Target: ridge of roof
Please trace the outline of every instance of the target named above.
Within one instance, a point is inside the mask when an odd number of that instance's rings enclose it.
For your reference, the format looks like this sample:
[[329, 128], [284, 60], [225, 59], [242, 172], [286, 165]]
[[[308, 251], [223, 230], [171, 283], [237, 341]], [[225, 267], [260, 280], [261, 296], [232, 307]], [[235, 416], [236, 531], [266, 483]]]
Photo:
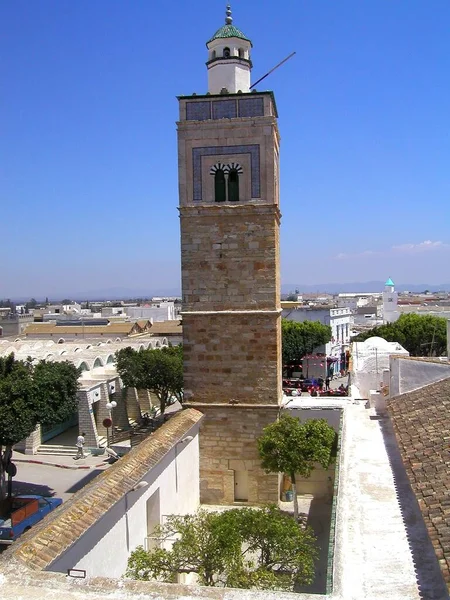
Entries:
[[37, 524], [28, 532], [24, 534], [4, 553], [4, 557], [13, 557], [31, 569], [39, 571], [46, 569], [67, 550], [91, 527], [145, 476], [172, 448], [174, 443], [182, 438], [189, 430], [203, 419], [203, 414], [192, 408], [187, 408], [176, 414], [166, 423], [113, 465], [80, 490], [71, 498], [47, 516], [45, 520]]

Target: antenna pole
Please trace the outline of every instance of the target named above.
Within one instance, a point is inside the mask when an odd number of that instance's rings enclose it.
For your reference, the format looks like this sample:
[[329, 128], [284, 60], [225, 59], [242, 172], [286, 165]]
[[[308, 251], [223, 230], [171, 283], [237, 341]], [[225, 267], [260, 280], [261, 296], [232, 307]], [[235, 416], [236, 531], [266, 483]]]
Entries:
[[256, 85], [262, 81], [274, 71], [286, 62], [296, 54], [296, 50], [287, 57], [279, 63], [268, 72], [262, 77], [255, 82], [255, 83], [250, 86], [250, 90], [251, 89], [256, 86]]

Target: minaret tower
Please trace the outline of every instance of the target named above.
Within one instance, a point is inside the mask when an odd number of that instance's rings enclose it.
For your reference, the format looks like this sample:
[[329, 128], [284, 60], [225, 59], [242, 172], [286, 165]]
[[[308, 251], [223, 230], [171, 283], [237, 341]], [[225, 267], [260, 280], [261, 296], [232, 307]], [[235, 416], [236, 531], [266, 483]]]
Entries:
[[395, 290], [395, 284], [390, 277], [385, 284], [385, 289], [383, 293], [383, 323], [390, 323], [395, 322], [399, 318], [398, 305], [398, 294]]
[[226, 22], [207, 43], [209, 91], [206, 95], [179, 96], [180, 117], [178, 125], [179, 193], [183, 310], [184, 387], [185, 404], [196, 408], [205, 414], [200, 437], [201, 502], [217, 504], [276, 502], [279, 496], [279, 477], [261, 470], [256, 440], [266, 425], [276, 420], [282, 395], [281, 382], [281, 328], [279, 250], [279, 137], [275, 99], [272, 92], [250, 92], [250, 40], [232, 24], [231, 10], [228, 5]]

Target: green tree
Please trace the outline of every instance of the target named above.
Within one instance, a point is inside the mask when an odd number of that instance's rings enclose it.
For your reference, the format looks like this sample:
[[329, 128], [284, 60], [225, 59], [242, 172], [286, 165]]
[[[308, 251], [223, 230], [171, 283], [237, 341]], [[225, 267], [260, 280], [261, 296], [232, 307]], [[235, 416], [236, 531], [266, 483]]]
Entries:
[[37, 299], [31, 298], [25, 305], [25, 306], [27, 313], [29, 309], [31, 309], [36, 308], [38, 304], [36, 300]]
[[419, 315], [411, 313], [409, 314], [402, 314], [397, 321], [377, 327], [360, 334], [352, 339], [352, 341], [364, 341], [369, 338], [375, 336], [381, 337], [388, 341], [400, 343], [412, 356], [444, 356], [447, 352], [447, 322], [445, 318], [428, 315]]
[[79, 371], [74, 364], [68, 361], [60, 362], [49, 362], [42, 360], [34, 367], [33, 376], [35, 403], [35, 409], [39, 424], [48, 425], [55, 423], [62, 423], [71, 417], [78, 409], [78, 401], [77, 396]]
[[125, 387], [135, 387], [139, 389], [147, 389], [153, 392], [159, 400], [161, 413], [164, 413], [169, 400], [173, 395], [182, 402], [183, 380], [183, 355], [181, 346], [165, 347], [161, 349], [152, 349], [137, 351], [129, 347], [118, 351], [115, 356], [117, 372], [121, 377]]
[[331, 338], [331, 327], [315, 321], [307, 321], [299, 322], [282, 319], [282, 351], [283, 365], [298, 364], [305, 355], [312, 353], [314, 349], [327, 343]]
[[336, 431], [323, 419], [311, 419], [302, 423], [296, 418], [283, 414], [279, 420], [265, 427], [262, 434], [257, 441], [262, 466], [267, 472], [287, 474], [291, 477], [294, 503], [294, 519], [298, 521], [298, 504], [296, 484], [296, 474], [306, 478], [310, 476], [317, 463], [327, 469], [332, 460], [332, 452], [336, 437]]
[[178, 573], [196, 573], [202, 585], [211, 586], [283, 590], [292, 590], [295, 584], [311, 583], [314, 576], [314, 561], [318, 558], [315, 538], [310, 528], [302, 528], [289, 516], [283, 513], [275, 506], [268, 506], [261, 509], [244, 508], [215, 513], [200, 510], [197, 514], [184, 516], [170, 515], [165, 523], [154, 530], [153, 535], [159, 539], [175, 539], [171, 549], [156, 548], [148, 552], [141, 547], [132, 553], [128, 562], [127, 576], [136, 579], [148, 580], [153, 579], [168, 582], [174, 581]]
[[0, 357], [0, 498], [4, 493], [5, 468], [10, 458], [13, 445], [25, 438], [33, 432], [38, 423], [47, 424], [63, 422], [77, 409], [77, 393], [79, 372], [72, 363], [65, 362], [59, 363], [53, 363], [42, 361], [34, 367], [30, 358], [26, 362], [15, 360], [14, 354], [4, 357]]

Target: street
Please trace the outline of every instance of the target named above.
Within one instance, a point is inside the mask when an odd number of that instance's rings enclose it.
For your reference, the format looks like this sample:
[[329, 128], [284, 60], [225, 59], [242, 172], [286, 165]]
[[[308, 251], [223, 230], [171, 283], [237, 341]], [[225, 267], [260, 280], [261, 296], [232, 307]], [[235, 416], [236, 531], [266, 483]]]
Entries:
[[17, 474], [14, 478], [12, 489], [14, 495], [21, 494], [38, 494], [44, 496], [53, 496], [62, 498], [65, 501], [100, 473], [104, 470], [104, 468], [80, 469], [64, 469], [52, 466], [16, 462]]

